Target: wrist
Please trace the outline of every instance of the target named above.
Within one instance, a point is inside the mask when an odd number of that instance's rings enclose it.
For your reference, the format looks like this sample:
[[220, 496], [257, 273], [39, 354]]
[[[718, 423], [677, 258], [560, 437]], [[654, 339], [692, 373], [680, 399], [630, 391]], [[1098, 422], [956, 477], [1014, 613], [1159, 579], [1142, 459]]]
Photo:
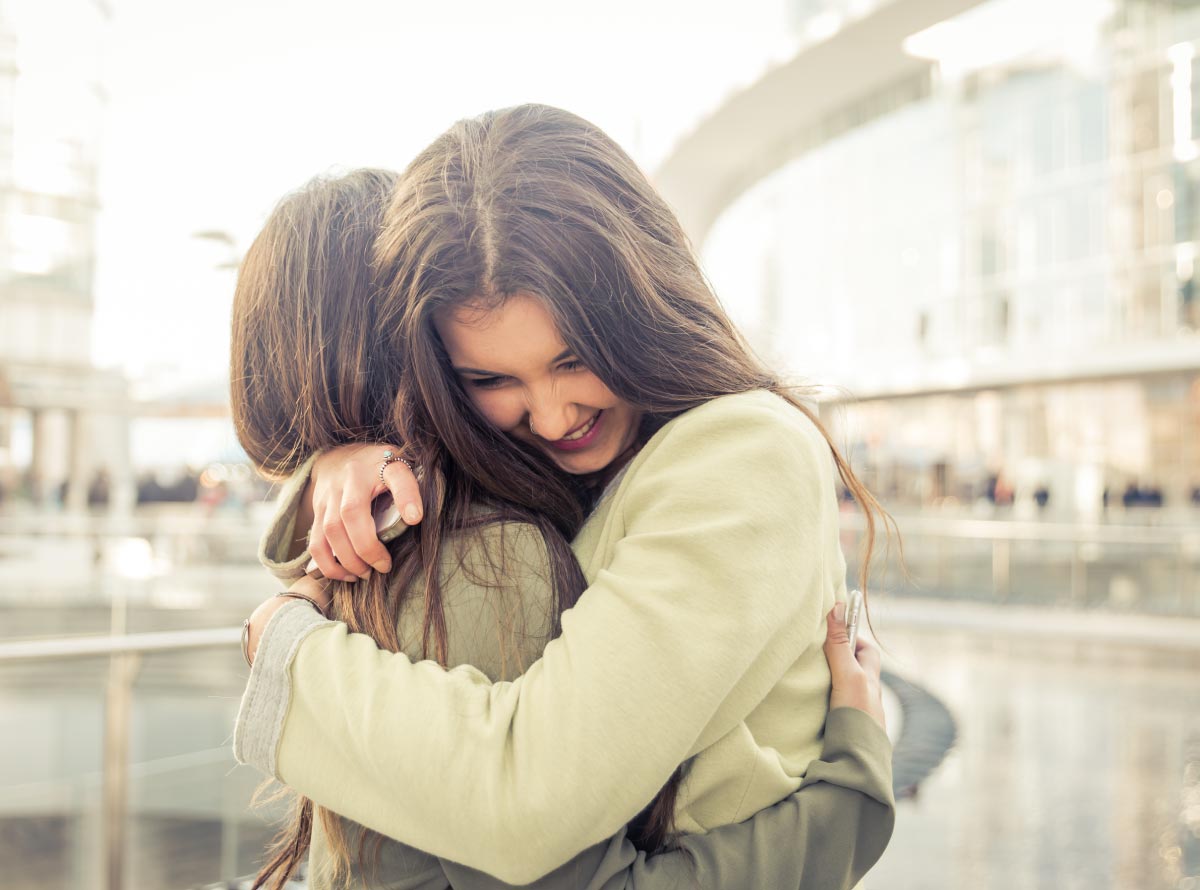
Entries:
[[243, 626], [243, 653], [248, 664], [252, 665], [263, 634], [272, 616], [281, 608], [290, 601], [273, 596], [259, 605], [245, 622]]
[[885, 725], [885, 717], [882, 704], [882, 694], [880, 685], [876, 682], [869, 682], [866, 677], [859, 681], [834, 685], [831, 691], [829, 703], [829, 710], [841, 707], [848, 707], [863, 711], [873, 718], [881, 727]]
[[311, 601], [327, 618], [333, 601], [329, 584], [325, 581], [317, 579], [307, 574], [294, 581], [288, 588], [288, 592], [296, 594]]
[[286, 592], [278, 593], [261, 603], [244, 622], [242, 638], [243, 654], [248, 665], [252, 665], [260, 641], [270, 619], [276, 612], [290, 602], [305, 601], [323, 617], [328, 618], [332, 600], [328, 585], [306, 574], [293, 583]]

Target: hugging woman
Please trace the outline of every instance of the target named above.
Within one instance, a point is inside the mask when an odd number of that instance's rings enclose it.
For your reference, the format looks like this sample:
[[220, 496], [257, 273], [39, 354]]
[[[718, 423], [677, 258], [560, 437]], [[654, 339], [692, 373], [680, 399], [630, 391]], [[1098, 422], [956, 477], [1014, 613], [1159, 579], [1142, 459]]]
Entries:
[[[263, 879], [278, 887], [310, 847], [311, 886], [490, 887], [535, 881], [546, 887], [762, 886], [850, 887], [878, 857], [891, 833], [890, 752], [878, 699], [878, 650], [864, 638], [852, 653], [833, 608], [845, 596], [845, 564], [839, 549], [834, 467], [871, 518], [879, 512], [806, 407], [751, 356], [708, 288], [672, 213], [625, 154], [595, 126], [560, 110], [528, 105], [457, 123], [396, 178], [370, 172], [319, 185], [281, 204], [245, 260], [234, 309], [233, 402], [240, 439], [265, 472], [292, 476], [264, 545], [265, 560], [321, 611], [293, 598], [269, 598], [251, 617], [247, 644], [254, 663], [235, 734], [235, 753], [306, 797]], [[368, 505], [388, 484], [404, 506], [415, 486], [408, 464], [418, 468], [421, 523], [379, 545]], [[329, 584], [304, 575], [306, 536]]]

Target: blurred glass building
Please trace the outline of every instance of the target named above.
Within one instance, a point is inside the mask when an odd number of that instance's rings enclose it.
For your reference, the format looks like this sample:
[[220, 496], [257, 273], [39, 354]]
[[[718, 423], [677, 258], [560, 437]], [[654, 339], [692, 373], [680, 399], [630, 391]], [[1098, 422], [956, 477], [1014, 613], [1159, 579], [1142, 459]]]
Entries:
[[793, 21], [809, 45], [696, 126], [657, 175], [697, 240], [716, 287], [765, 356], [824, 389], [824, 410], [870, 485], [892, 505], [1013, 504], [1017, 511], [1083, 519], [1142, 504], [1190, 511], [1200, 497], [1200, 94], [1200, 2], [1196, 0], [988, 0], [894, 0], [887, 2], [793, 0]]
[[111, 14], [106, 0], [77, 0], [50, 4], [32, 0], [0, 1], [0, 496], [18, 492], [40, 501], [60, 500], [82, 507], [103, 461], [106, 473], [127, 474], [125, 433], [126, 387], [119, 375], [99, 372], [90, 366], [98, 170], [106, 95], [103, 76], [103, 45]]

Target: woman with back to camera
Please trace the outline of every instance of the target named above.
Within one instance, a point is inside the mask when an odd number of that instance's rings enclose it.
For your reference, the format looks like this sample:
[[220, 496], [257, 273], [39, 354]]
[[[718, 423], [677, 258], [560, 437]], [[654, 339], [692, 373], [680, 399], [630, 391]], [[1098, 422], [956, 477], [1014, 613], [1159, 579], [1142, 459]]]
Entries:
[[[454, 497], [472, 492], [531, 510], [559, 534], [570, 534], [590, 586], [538, 663], [514, 683], [489, 685], [478, 672], [415, 665], [297, 604], [264, 603], [251, 625], [251, 648], [262, 646], [239, 719], [238, 752], [317, 801], [387, 835], [514, 881], [532, 880], [615, 831], [645, 807], [634, 829], [649, 849], [661, 847], [671, 821], [693, 832], [739, 821], [793, 792], [819, 752], [829, 687], [822, 618], [844, 588], [829, 444], [817, 425], [748, 354], [704, 284], [674, 219], [624, 154], [593, 126], [553, 108], [523, 107], [459, 124], [419, 157], [402, 177], [379, 245], [389, 298], [367, 327], [398, 364], [398, 433], [425, 470], [422, 493], [431, 517], [398, 545], [410, 555], [435, 545]], [[324, 566], [328, 575], [365, 574], [355, 550], [387, 570], [393, 553], [337, 544], [363, 536], [353, 502], [367, 503], [375, 488], [382, 450], [360, 447], [326, 452], [316, 464], [312, 506], [343, 564]], [[833, 452], [844, 479], [869, 509], [874, 503]], [[330, 501], [346, 504], [349, 531], [335, 529]], [[372, 429], [352, 429], [350, 439], [397, 441]], [[859, 712], [840, 708], [830, 714], [830, 731]], [[356, 599], [341, 588], [334, 597], [353, 610]], [[320, 586], [305, 578], [298, 587], [320, 596]], [[290, 709], [257, 707], [280, 696]], [[675, 768], [690, 757], [686, 782]]]

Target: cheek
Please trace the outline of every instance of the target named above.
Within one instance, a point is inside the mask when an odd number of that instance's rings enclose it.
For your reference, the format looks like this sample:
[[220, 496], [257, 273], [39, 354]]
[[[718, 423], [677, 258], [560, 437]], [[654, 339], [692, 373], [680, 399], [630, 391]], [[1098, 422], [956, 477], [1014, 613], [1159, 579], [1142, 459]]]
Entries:
[[519, 425], [524, 415], [524, 409], [521, 399], [512, 393], [503, 391], [491, 391], [474, 389], [468, 392], [473, 403], [491, 425], [504, 431], [510, 431]]
[[579, 382], [573, 397], [571, 400], [590, 407], [601, 408], [612, 408], [620, 401], [617, 397], [600, 379], [588, 371]]

